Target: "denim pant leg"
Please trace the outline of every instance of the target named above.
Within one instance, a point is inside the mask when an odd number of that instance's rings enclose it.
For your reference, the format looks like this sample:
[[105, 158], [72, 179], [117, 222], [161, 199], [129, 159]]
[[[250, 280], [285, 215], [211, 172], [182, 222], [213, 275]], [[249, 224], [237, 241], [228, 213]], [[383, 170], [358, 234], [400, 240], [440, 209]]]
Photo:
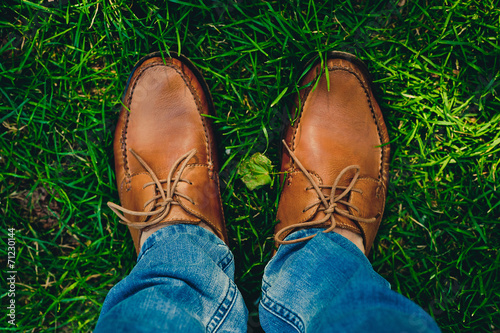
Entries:
[[110, 290], [104, 302], [95, 332], [246, 332], [248, 313], [241, 295], [234, 282], [234, 264], [233, 255], [225, 244], [211, 232], [201, 227], [193, 225], [180, 224], [163, 228], [157, 231], [146, 240], [138, 257], [137, 264], [129, 275]]
[[320, 229], [310, 229], [296, 232], [288, 236], [288, 240], [301, 238], [318, 232], [317, 236], [308, 241], [286, 245], [281, 245], [277, 253], [267, 266], [265, 270], [262, 288], [262, 297], [259, 307], [261, 325], [267, 333], [306, 332], [398, 332], [441, 332], [434, 320], [421, 308], [410, 300], [390, 289], [390, 284], [373, 270], [371, 264], [360, 250], [350, 241], [336, 233], [322, 233]]

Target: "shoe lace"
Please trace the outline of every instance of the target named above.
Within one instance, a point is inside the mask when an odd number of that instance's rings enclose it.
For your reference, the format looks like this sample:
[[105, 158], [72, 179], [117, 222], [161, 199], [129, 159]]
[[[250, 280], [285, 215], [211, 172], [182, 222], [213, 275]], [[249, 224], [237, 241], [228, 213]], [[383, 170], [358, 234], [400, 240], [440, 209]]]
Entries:
[[[154, 181], [143, 184], [143, 189], [149, 186], [155, 185], [157, 195], [154, 196], [144, 204], [144, 210], [151, 202], [156, 201], [155, 206], [160, 208], [148, 212], [142, 211], [133, 211], [108, 201], [109, 208], [121, 219], [120, 222], [130, 227], [141, 229], [160, 223], [168, 214], [173, 205], [180, 205], [180, 203], [174, 199], [175, 196], [184, 198], [194, 204], [193, 200], [187, 196], [176, 191], [177, 185], [181, 182], [192, 184], [189, 180], [182, 179], [181, 176], [191, 158], [198, 152], [195, 148], [182, 156], [176, 161], [171, 169], [167, 178], [160, 180], [151, 168], [133, 149], [128, 149], [131, 153], [147, 171]], [[150, 219], [145, 222], [134, 222], [126, 218], [122, 213], [138, 216], [146, 216]], [[172, 177], [179, 166], [179, 171], [175, 177]], [[164, 189], [163, 184], [167, 184]]]
[[[344, 200], [351, 191], [361, 193], [363, 191], [354, 187], [360, 174], [360, 167], [357, 165], [352, 165], [343, 169], [339, 174], [332, 185], [318, 185], [312, 176], [302, 164], [288, 146], [283, 139], [283, 143], [292, 159], [310, 182], [312, 186], [307, 187], [306, 190], [314, 189], [318, 196], [319, 200], [312, 203], [303, 209], [303, 213], [319, 204], [318, 212], [322, 210], [325, 215], [322, 219], [313, 221], [308, 221], [287, 226], [276, 233], [275, 238], [276, 242], [280, 244], [292, 244], [308, 240], [316, 236], [316, 234], [301, 238], [292, 240], [287, 240], [281, 239], [283, 234], [289, 230], [297, 228], [312, 227], [319, 226], [330, 220], [330, 226], [322, 232], [325, 233], [331, 232], [336, 226], [335, 213], [355, 221], [367, 223], [372, 223], [376, 221], [376, 217], [372, 218], [364, 218], [352, 215], [346, 210], [339, 208], [338, 204], [342, 204], [359, 212], [359, 208], [345, 200]], [[339, 186], [338, 184], [344, 175], [351, 170], [356, 170], [354, 176], [348, 186]], [[321, 189], [331, 189], [330, 195], [326, 197]], [[337, 190], [343, 190], [342, 194], [336, 195]]]

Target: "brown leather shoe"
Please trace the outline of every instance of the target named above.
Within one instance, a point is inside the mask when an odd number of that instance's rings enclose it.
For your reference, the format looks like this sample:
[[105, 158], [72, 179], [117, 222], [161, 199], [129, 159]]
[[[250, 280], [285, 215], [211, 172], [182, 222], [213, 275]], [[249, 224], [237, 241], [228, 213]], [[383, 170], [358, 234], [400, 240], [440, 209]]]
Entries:
[[283, 152], [281, 170], [287, 174], [279, 204], [277, 218], [279, 222], [275, 229], [276, 245], [299, 242], [315, 236], [291, 241], [283, 241], [292, 232], [300, 229], [316, 227], [327, 228], [322, 232], [330, 232], [336, 227], [352, 231], [363, 236], [366, 256], [368, 255], [379, 227], [384, 210], [388, 180], [389, 156], [389, 138], [380, 108], [373, 95], [366, 68], [360, 61], [350, 54], [339, 52], [331, 52], [328, 58], [328, 81], [324, 69], [318, 61], [302, 80], [300, 94], [296, 98], [293, 114], [295, 122], [287, 128], [283, 142], [286, 148]]
[[161, 53], [154, 53], [144, 58], [137, 64], [129, 78], [115, 134], [114, 147], [116, 176], [121, 206], [108, 202], [109, 207], [120, 217], [122, 223], [128, 225], [138, 254], [140, 250], [140, 239], [142, 232], [162, 224], [198, 224], [203, 223], [209, 226], [215, 234], [227, 243], [227, 236], [220, 196], [216, 150], [210, 119], [201, 114], [214, 114], [214, 108], [209, 90], [200, 73], [192, 63], [184, 57], [173, 54], [171, 58], [162, 59]]

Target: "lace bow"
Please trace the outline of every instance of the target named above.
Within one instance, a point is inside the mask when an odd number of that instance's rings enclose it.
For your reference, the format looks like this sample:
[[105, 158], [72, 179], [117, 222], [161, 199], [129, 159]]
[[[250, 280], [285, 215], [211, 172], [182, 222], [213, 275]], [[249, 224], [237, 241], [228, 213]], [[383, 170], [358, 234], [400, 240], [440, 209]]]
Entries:
[[[147, 212], [145, 211], [133, 211], [108, 201], [108, 205], [113, 212], [116, 213], [121, 220], [120, 222], [132, 228], [141, 229], [160, 223], [169, 213], [172, 206], [181, 204], [173, 198], [176, 196], [184, 198], [194, 204], [193, 200], [182, 193], [176, 192], [176, 188], [179, 182], [184, 182], [191, 184], [190, 180], [182, 179], [181, 176], [191, 158], [197, 153], [196, 149], [191, 150], [176, 161], [171, 169], [167, 178], [160, 180], [148, 164], [133, 150], [129, 149], [131, 153], [147, 171], [154, 181], [144, 184], [143, 189], [149, 186], [155, 185], [157, 195], [154, 196], [144, 204], [144, 210], [151, 202], [155, 202], [155, 210]], [[133, 222], [126, 218], [122, 213], [138, 216], [146, 216], [150, 220], [143, 222]], [[179, 171], [174, 179], [173, 176], [179, 166]], [[162, 188], [164, 183], [167, 183], [166, 188]]]
[[[281, 236], [288, 231], [298, 228], [311, 227], [318, 227], [325, 222], [330, 221], [330, 226], [322, 232], [325, 233], [331, 232], [336, 226], [335, 213], [355, 221], [367, 223], [372, 223], [376, 221], [376, 218], [364, 218], [352, 215], [346, 210], [339, 208], [338, 204], [342, 204], [359, 212], [358, 208], [344, 199], [346, 198], [351, 191], [362, 193], [360, 189], [354, 188], [360, 173], [360, 167], [357, 165], [352, 165], [343, 169], [339, 174], [332, 185], [318, 185], [312, 176], [302, 164], [283, 139], [283, 143], [292, 159], [310, 182], [312, 186], [307, 187], [306, 190], [314, 189], [318, 196], [319, 200], [312, 203], [303, 209], [303, 213], [319, 204], [318, 211], [322, 211], [325, 215], [322, 219], [314, 221], [308, 221], [291, 225], [284, 228], [275, 234], [275, 241], [280, 244], [291, 244], [301, 242], [313, 238], [316, 234], [303, 238], [291, 240], [282, 240]], [[338, 185], [343, 176], [352, 169], [356, 170], [355, 174], [348, 186], [340, 186]], [[325, 197], [322, 189], [331, 189], [330, 197]], [[336, 195], [337, 190], [344, 190], [340, 195]]]

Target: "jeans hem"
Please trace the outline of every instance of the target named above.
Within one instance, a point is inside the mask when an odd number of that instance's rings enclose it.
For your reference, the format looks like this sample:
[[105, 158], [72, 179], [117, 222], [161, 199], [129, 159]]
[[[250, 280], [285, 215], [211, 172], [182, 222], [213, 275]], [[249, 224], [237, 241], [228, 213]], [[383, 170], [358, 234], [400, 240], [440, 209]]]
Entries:
[[216, 332], [220, 327], [223, 324], [224, 320], [228, 315], [232, 308], [235, 303], [237, 297], [238, 291], [236, 285], [230, 280], [228, 290], [224, 299], [219, 306], [215, 313], [209, 321], [206, 328], [206, 333]]
[[283, 305], [273, 300], [264, 292], [261, 299], [260, 303], [261, 307], [270, 313], [270, 314], [275, 316], [287, 323], [292, 327], [298, 332], [301, 333], [305, 331], [305, 326], [303, 320], [299, 316], [299, 315], [292, 311], [288, 309]]

